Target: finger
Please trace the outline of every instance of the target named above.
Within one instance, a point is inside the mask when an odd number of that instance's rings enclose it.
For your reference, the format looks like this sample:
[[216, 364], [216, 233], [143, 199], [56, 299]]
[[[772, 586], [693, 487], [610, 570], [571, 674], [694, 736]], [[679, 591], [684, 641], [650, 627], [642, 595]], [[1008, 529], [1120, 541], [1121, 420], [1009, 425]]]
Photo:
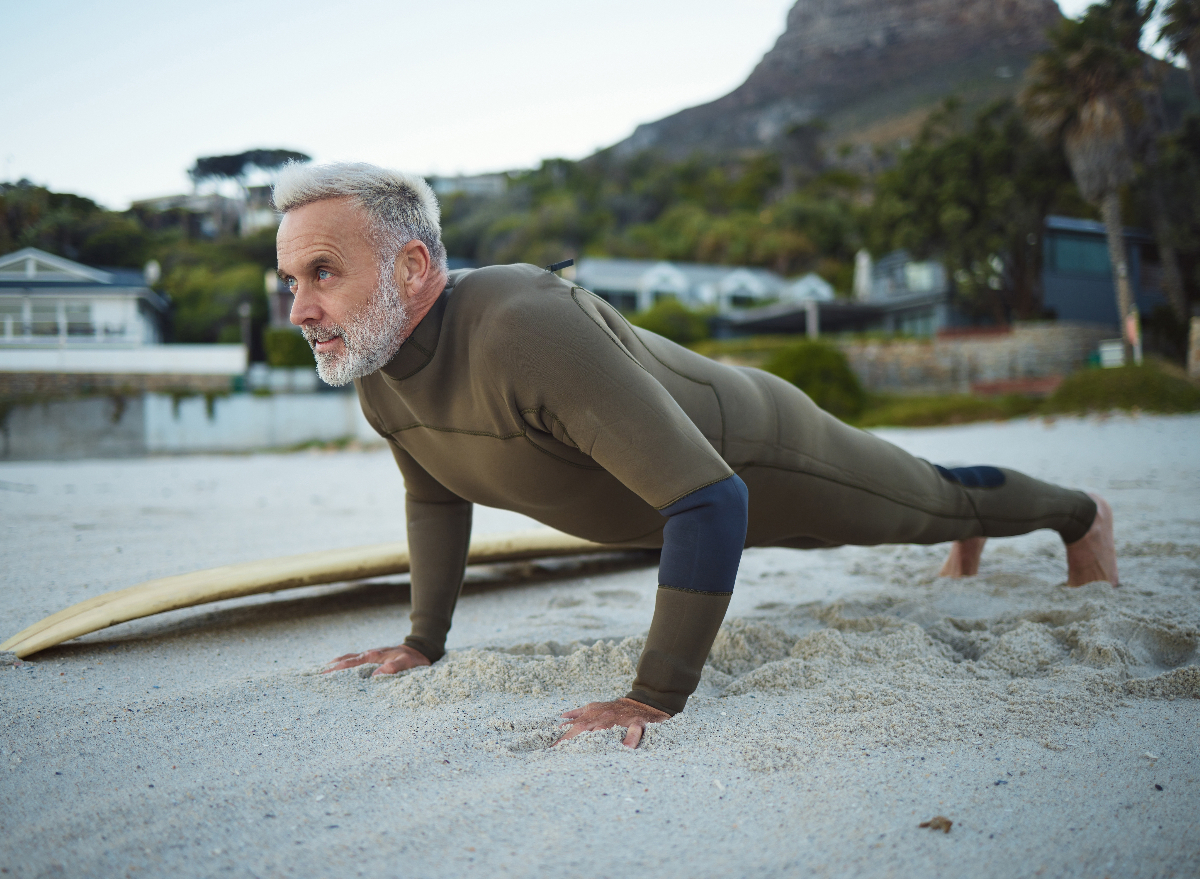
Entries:
[[578, 717], [595, 708], [603, 707], [604, 703], [592, 702], [582, 707], [565, 711], [559, 716], [573, 718]]
[[623, 740], [622, 744], [631, 748], [636, 749], [641, 741], [645, 727], [644, 721], [632, 721], [629, 726], [627, 733]]
[[581, 725], [573, 727], [566, 733], [551, 745], [553, 747], [574, 737], [585, 731]]
[[371, 677], [386, 675], [394, 675], [405, 669], [402, 666], [400, 659], [394, 659], [380, 665], [372, 674]]
[[340, 662], [336, 662], [326, 669], [321, 673], [328, 673], [334, 671], [354, 667], [363, 664], [364, 660], [352, 659]]

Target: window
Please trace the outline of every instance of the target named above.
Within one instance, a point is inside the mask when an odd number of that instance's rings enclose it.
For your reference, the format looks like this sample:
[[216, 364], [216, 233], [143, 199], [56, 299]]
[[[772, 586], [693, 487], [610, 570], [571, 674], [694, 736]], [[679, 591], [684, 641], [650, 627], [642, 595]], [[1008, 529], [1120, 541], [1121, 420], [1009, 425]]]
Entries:
[[1047, 269], [1057, 272], [1106, 276], [1111, 274], [1111, 269], [1106, 241], [1102, 238], [1055, 234], [1047, 236], [1045, 257]]
[[910, 292], [928, 292], [933, 291], [935, 287], [934, 268], [932, 263], [923, 262], [921, 263], [909, 263], [904, 266], [905, 285]]
[[65, 314], [67, 326], [67, 335], [72, 336], [92, 336], [96, 333], [91, 318], [91, 311], [90, 304], [81, 302], [75, 303], [68, 302], [65, 306]]
[[55, 336], [59, 334], [58, 313], [57, 302], [35, 302], [31, 303], [31, 313], [32, 333], [36, 336]]
[[15, 300], [0, 300], [0, 337], [10, 338], [15, 337], [21, 337], [25, 335], [25, 329], [23, 315], [23, 303]]

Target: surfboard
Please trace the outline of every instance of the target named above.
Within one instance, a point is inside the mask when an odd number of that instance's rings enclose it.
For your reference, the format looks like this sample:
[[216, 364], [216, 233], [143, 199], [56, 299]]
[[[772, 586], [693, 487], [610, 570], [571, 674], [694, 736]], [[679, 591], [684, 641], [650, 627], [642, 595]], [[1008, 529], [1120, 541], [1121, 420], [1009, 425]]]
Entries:
[[[410, 565], [407, 543], [395, 542], [246, 562], [151, 580], [124, 589], [112, 591], [71, 606], [32, 625], [0, 644], [0, 651], [10, 651], [22, 658], [69, 640], [121, 623], [165, 612], [233, 598], [302, 587], [407, 573]], [[560, 558], [622, 549], [588, 541], [549, 529], [538, 529], [472, 538], [467, 564], [491, 564], [543, 558]]]

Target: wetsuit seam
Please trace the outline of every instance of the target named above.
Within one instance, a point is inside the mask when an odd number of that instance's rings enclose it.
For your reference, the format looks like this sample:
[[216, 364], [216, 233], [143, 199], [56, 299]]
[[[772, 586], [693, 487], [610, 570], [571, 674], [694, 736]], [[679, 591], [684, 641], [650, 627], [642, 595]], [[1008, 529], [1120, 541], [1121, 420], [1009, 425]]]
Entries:
[[520, 414], [524, 415], [528, 413], [536, 413], [540, 416], [543, 411], [562, 427], [563, 433], [570, 443], [563, 443], [583, 452], [578, 444], [570, 435], [566, 425], [554, 412], [545, 406], [540, 407], [532, 407], [520, 410]]
[[419, 422], [415, 422], [393, 430], [392, 435], [415, 429], [422, 428], [439, 432], [454, 433], [466, 435], [507, 440], [518, 438], [525, 436], [524, 431], [504, 435], [486, 431], [478, 431], [446, 427], [440, 427]]
[[[752, 462], [742, 465], [744, 470], [756, 467], [794, 473], [826, 481], [875, 496], [892, 503], [912, 509], [927, 515], [943, 519], [960, 520], [964, 518], [960, 515], [937, 512], [913, 502], [901, 500], [884, 494], [878, 491], [855, 484], [835, 479], [828, 476], [808, 471], [771, 464], [766, 464]], [[1027, 520], [1021, 519], [1007, 519], [1000, 517], [991, 517], [1001, 521], [1011, 521], [1018, 522]]]
[[564, 459], [541, 447], [530, 439], [525, 431], [504, 435], [483, 431], [479, 431], [433, 426], [418, 422], [400, 428], [392, 432], [391, 436], [395, 439], [396, 435], [406, 431], [423, 428], [432, 431], [495, 439], [506, 441], [520, 438], [524, 439], [535, 449], [562, 463], [581, 469], [591, 471], [605, 469], [599, 465], [589, 466]]
[[728, 597], [733, 591], [732, 587], [729, 591], [715, 591], [699, 590], [682, 587], [673, 586], [665, 584], [659, 584], [658, 588], [689, 594], [705, 596], [709, 596]]
[[[681, 494], [675, 498], [660, 506], [653, 508], [660, 512], [667, 507], [692, 494], [710, 486], [729, 479], [730, 474], [699, 486]], [[732, 476], [737, 474], [731, 473]]]
[[647, 372], [644, 365], [640, 363], [608, 327], [594, 318], [587, 311], [579, 301], [575, 294], [575, 290], [580, 290], [594, 296], [590, 291], [578, 286], [573, 286], [571, 292], [572, 300], [590, 322], [600, 328], [605, 336], [627, 357], [641, 369]]
[[985, 532], [987, 529], [979, 513], [978, 508], [969, 494], [966, 492], [964, 487], [960, 486], [960, 492], [966, 500], [969, 505], [980, 528], [981, 532]]
[[427, 505], [471, 505], [472, 502], [462, 499], [450, 501], [428, 501], [417, 498], [406, 492], [406, 499], [410, 500], [415, 503]]
[[[691, 376], [676, 369], [657, 356], [652, 349], [646, 346], [647, 353], [664, 368], [681, 378], [692, 383], [708, 387], [717, 405], [721, 423], [720, 449], [719, 453], [724, 457], [726, 441], [726, 420], [722, 402], [714, 384], [708, 381]], [[633, 328], [623, 316], [621, 318], [632, 332]]]

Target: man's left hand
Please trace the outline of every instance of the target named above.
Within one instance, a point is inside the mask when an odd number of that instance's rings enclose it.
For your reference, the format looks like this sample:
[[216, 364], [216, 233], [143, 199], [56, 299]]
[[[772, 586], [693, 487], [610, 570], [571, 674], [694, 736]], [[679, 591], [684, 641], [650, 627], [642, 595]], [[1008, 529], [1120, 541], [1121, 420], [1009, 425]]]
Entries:
[[670, 715], [643, 703], [627, 698], [621, 698], [610, 702], [595, 702], [580, 708], [564, 712], [561, 716], [568, 720], [560, 726], [571, 726], [570, 730], [553, 744], [565, 742], [585, 731], [608, 729], [617, 726], [629, 729], [622, 743], [635, 749], [641, 741], [647, 723], [660, 723], [669, 719]]

